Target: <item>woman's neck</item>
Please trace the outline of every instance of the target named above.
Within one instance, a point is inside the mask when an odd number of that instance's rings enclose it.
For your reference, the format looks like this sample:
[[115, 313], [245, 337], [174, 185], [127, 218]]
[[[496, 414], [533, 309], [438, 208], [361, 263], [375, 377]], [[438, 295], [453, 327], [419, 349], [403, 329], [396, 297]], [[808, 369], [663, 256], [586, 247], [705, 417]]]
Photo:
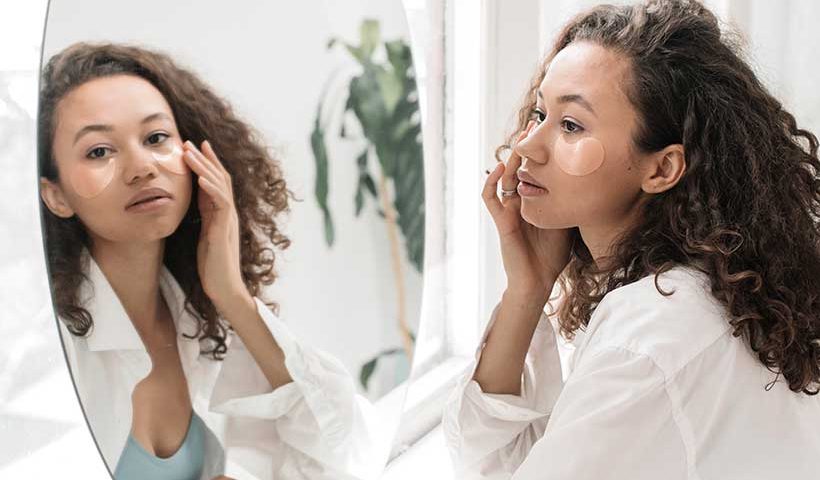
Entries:
[[139, 331], [151, 331], [161, 318], [162, 302], [159, 286], [159, 279], [162, 266], [164, 249], [164, 240], [148, 243], [113, 243], [95, 239], [91, 254], [115, 292], [132, 322]]
[[614, 246], [622, 240], [622, 236], [640, 224], [643, 208], [649, 196], [641, 196], [628, 211], [616, 218], [600, 221], [596, 224], [579, 226], [579, 233], [599, 269], [607, 271], [617, 259], [612, 257]]

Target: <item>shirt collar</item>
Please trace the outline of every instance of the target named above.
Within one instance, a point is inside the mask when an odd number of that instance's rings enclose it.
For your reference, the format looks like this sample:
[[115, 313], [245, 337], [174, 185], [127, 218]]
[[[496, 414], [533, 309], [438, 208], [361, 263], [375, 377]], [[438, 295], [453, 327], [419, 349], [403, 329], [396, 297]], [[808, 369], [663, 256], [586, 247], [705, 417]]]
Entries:
[[[81, 290], [82, 303], [91, 315], [93, 320], [93, 326], [85, 341], [90, 351], [117, 350], [145, 350], [142, 341], [110, 283], [92, 256], [85, 249], [84, 254], [87, 265], [88, 281], [83, 283]], [[162, 264], [159, 281], [160, 291], [168, 306], [176, 327], [178, 338], [188, 340], [182, 333], [193, 334], [196, 330], [197, 320], [184, 310], [184, 293], [176, 280], [164, 264]]]

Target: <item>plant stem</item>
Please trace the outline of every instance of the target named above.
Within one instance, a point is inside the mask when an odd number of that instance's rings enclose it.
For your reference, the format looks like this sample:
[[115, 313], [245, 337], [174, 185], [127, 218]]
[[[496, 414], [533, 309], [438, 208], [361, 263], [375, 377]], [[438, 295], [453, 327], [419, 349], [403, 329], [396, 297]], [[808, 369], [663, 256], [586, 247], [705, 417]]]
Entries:
[[382, 206], [385, 215], [388, 237], [390, 245], [394, 278], [397, 290], [398, 313], [397, 317], [399, 329], [402, 336], [403, 346], [409, 362], [412, 366], [413, 350], [413, 341], [410, 328], [409, 328], [405, 314], [405, 289], [401, 263], [400, 248], [396, 216], [392, 201], [389, 197], [386, 178], [384, 173], [380, 168], [379, 179], [379, 187]]

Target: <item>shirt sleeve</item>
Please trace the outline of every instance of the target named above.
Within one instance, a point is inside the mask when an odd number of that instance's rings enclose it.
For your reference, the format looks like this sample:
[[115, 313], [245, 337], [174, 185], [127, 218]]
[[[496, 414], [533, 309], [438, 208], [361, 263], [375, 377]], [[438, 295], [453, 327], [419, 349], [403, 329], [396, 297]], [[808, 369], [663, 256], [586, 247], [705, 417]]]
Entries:
[[527, 457], [513, 475], [512, 479], [542, 478], [560, 480], [590, 480], [604, 478], [639, 480], [659, 479], [680, 480], [689, 478], [686, 451], [675, 418], [675, 414], [667, 393], [665, 377], [650, 357], [615, 346], [607, 346], [582, 355], [569, 377], [551, 414], [542, 438], [533, 445]]
[[280, 440], [293, 449], [281, 448], [294, 458], [283, 460], [279, 478], [333, 478], [346, 479], [371, 478], [383, 465], [376, 465], [378, 456], [372, 454], [374, 446], [373, 408], [369, 401], [356, 392], [354, 381], [340, 361], [331, 355], [298, 342], [284, 323], [260, 299], [255, 299], [258, 312], [284, 353], [286, 368], [294, 381], [273, 389], [238, 335], [233, 337], [214, 385], [210, 400], [210, 410], [225, 415], [273, 421], [264, 423], [274, 428]]
[[498, 313], [496, 305], [475, 355], [475, 359], [468, 371], [461, 379], [447, 402], [442, 419], [442, 426], [454, 466], [457, 479], [508, 479], [527, 456], [535, 443], [544, 433], [550, 413], [562, 388], [562, 379], [559, 352], [553, 328], [546, 314], [542, 312], [525, 359], [520, 395], [485, 393], [473, 378], [486, 339]]

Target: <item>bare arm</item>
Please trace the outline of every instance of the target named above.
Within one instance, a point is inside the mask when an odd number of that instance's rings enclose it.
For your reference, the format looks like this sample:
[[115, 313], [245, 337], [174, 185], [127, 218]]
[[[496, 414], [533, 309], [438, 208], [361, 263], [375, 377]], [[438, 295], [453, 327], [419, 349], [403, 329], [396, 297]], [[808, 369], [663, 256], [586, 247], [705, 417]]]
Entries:
[[537, 295], [518, 294], [508, 289], [504, 293], [493, 325], [489, 333], [473, 378], [477, 381], [485, 393], [520, 395], [521, 379], [527, 352], [545, 304]]
[[244, 295], [240, 296], [222, 308], [220, 312], [231, 324], [273, 388], [274, 389], [293, 381], [285, 365], [285, 358], [284, 353], [277, 343], [270, 331], [258, 313], [255, 301], [246, 291]]
[[[488, 175], [481, 195], [498, 231], [502, 259], [507, 279], [507, 288], [503, 296], [495, 321], [489, 333], [473, 378], [477, 381], [485, 393], [520, 394], [522, 372], [529, 347], [544, 306], [547, 302], [556, 280], [568, 263], [570, 250], [569, 229], [541, 229], [525, 221], [521, 215], [521, 198], [515, 193], [519, 183], [517, 172], [521, 165], [521, 155], [515, 148], [506, 163], [498, 163], [493, 171], [487, 171]], [[531, 122], [518, 138], [519, 143], [528, 136], [535, 123]], [[497, 190], [499, 182], [505, 194], [499, 197]]]

